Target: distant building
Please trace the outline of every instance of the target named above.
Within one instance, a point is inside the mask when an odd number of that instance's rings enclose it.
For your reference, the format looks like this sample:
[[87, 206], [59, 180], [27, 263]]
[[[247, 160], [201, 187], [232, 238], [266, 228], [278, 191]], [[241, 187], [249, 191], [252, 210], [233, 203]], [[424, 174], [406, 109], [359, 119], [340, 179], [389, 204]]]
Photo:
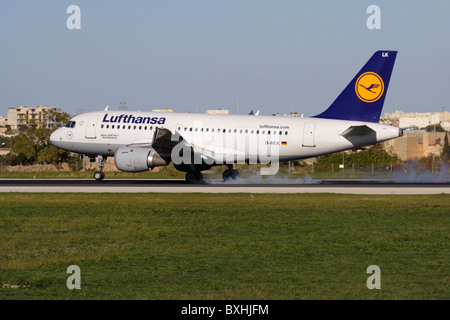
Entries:
[[9, 120], [0, 116], [0, 127], [5, 127], [8, 123], [7, 121]]
[[167, 109], [153, 109], [152, 112], [173, 112], [173, 109], [169, 108]]
[[288, 114], [279, 114], [281, 113], [271, 114], [274, 116], [284, 116], [295, 117], [299, 117], [299, 114], [296, 112], [291, 112]]
[[384, 148], [390, 153], [398, 156], [400, 160], [407, 160], [418, 159], [433, 155], [440, 156], [443, 150], [445, 135], [449, 133], [443, 132], [427, 132], [423, 130], [418, 131], [405, 131], [404, 136], [384, 142]]
[[58, 107], [51, 106], [47, 107], [41, 106], [33, 107], [21, 106], [19, 107], [12, 107], [8, 109], [8, 125], [10, 125], [12, 130], [20, 129], [26, 127], [30, 125], [36, 125], [37, 127], [48, 128], [52, 128], [56, 126], [60, 126], [61, 124], [55, 122], [54, 117], [50, 116], [50, 110], [58, 113], [62, 113], [62, 108]]
[[397, 111], [393, 113], [386, 113], [380, 117], [380, 122], [382, 123], [399, 127], [405, 127], [414, 126], [420, 129], [427, 127], [428, 125], [439, 124], [446, 130], [450, 132], [450, 112], [445, 111], [439, 112], [434, 112], [420, 113], [416, 112], [412, 113], [405, 113], [402, 111]]
[[220, 108], [218, 109], [210, 110], [206, 110], [206, 114], [225, 114], [225, 115], [229, 114], [229, 110], [220, 109]]

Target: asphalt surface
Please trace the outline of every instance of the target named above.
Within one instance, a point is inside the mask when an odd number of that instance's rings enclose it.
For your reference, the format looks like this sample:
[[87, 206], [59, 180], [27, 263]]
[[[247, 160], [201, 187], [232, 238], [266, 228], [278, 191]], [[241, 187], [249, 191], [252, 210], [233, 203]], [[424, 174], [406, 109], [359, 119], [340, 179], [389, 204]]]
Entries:
[[255, 181], [242, 179], [237, 181], [224, 183], [220, 180], [207, 180], [194, 184], [188, 184], [182, 179], [166, 180], [152, 179], [148, 180], [134, 179], [106, 179], [100, 182], [90, 179], [0, 179], [0, 192], [159, 192], [178, 193], [183, 192], [188, 193], [192, 192], [211, 193], [232, 193], [236, 192], [257, 193], [339, 193], [366, 194], [436, 194], [443, 193], [450, 194], [450, 180], [444, 180], [435, 182], [425, 181], [391, 180], [292, 180], [287, 179], [269, 180], [264, 179]]

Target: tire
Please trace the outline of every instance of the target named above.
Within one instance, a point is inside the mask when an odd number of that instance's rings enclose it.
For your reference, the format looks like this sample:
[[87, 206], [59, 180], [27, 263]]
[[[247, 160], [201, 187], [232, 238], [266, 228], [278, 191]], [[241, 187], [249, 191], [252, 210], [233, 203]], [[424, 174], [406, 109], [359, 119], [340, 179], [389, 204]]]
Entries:
[[240, 176], [238, 171], [233, 169], [228, 169], [223, 172], [223, 180], [225, 181], [229, 181], [238, 179]]
[[192, 172], [187, 172], [185, 178], [187, 183], [193, 183], [195, 180], [195, 174]]
[[102, 181], [103, 180], [105, 176], [103, 172], [96, 171], [94, 174], [94, 179], [98, 181]]
[[196, 172], [193, 171], [186, 173], [186, 182], [192, 184], [190, 183], [194, 183], [199, 182], [203, 180], [203, 174], [200, 172], [194, 171]]

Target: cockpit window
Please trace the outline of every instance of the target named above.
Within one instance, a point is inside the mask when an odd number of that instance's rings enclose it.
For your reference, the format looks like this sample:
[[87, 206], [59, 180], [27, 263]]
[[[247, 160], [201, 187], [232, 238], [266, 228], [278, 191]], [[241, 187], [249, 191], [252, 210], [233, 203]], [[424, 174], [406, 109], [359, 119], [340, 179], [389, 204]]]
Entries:
[[76, 123], [75, 121], [70, 121], [64, 126], [68, 128], [73, 128], [75, 127]]

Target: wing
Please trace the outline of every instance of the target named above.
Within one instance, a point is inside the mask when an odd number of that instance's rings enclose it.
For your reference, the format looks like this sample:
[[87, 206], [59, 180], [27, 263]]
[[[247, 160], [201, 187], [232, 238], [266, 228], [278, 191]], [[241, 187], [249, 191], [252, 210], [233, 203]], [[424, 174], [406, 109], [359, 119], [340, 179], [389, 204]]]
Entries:
[[168, 129], [164, 128], [157, 128], [153, 139], [152, 146], [163, 158], [172, 159], [173, 151], [175, 147], [177, 148], [174, 153], [178, 154], [182, 149], [184, 153], [187, 150], [192, 153], [193, 158], [189, 157], [191, 159], [196, 163], [198, 161], [202, 161], [208, 163], [212, 163], [217, 162], [216, 151], [204, 147], [201, 141], [197, 142], [189, 138], [185, 139], [178, 131], [173, 132]]
[[131, 146], [154, 149], [168, 163], [170, 160], [176, 162], [171, 158], [175, 155], [180, 155], [180, 158], [183, 158], [182, 153], [189, 151], [192, 155], [188, 158], [195, 163], [204, 162], [209, 164], [216, 163], [221, 163], [227, 159], [227, 157], [245, 157], [244, 153], [240, 153], [235, 149], [222, 146], [217, 146], [213, 144], [207, 144], [201, 137], [194, 134], [189, 134], [183, 137], [180, 132], [174, 130], [174, 132], [166, 128], [156, 128], [154, 135], [152, 140], [148, 139], [143, 139], [137, 140], [130, 145]]

